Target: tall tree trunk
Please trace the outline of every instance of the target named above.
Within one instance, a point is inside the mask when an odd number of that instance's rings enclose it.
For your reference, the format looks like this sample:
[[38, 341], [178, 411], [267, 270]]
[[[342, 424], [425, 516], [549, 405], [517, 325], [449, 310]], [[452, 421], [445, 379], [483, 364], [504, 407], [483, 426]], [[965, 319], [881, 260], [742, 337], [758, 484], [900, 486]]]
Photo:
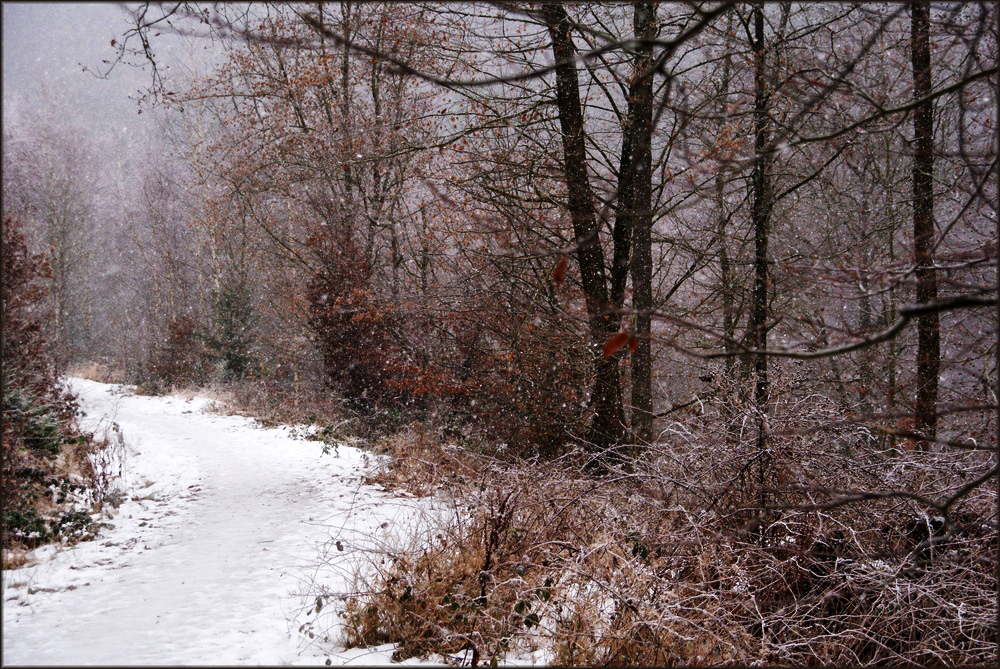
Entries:
[[[896, 412], [898, 387], [897, 376], [898, 345], [897, 338], [889, 340], [886, 364], [887, 389], [886, 402], [886, 411], [890, 416]], [[885, 328], [890, 326], [896, 316], [896, 298], [894, 285], [890, 283], [885, 293], [885, 301], [883, 312], [882, 327]], [[895, 235], [896, 229], [895, 216], [887, 233], [888, 255], [890, 266], [894, 265], [896, 260]], [[886, 443], [890, 448], [895, 446], [896, 438], [892, 431], [888, 431]], [[890, 211], [894, 210], [890, 200]]]
[[[732, 262], [729, 256], [727, 233], [730, 215], [726, 210], [725, 189], [728, 169], [724, 163], [720, 163], [715, 176], [715, 204], [717, 217], [716, 242], [719, 252], [720, 287], [722, 300], [724, 347], [727, 356], [724, 360], [724, 372], [726, 385], [736, 388], [739, 382], [736, 340], [739, 315], [736, 311], [736, 300], [737, 282]], [[728, 48], [723, 58], [720, 88], [717, 95], [719, 101], [717, 135], [722, 136], [727, 120], [728, 99], [730, 90], [733, 54]], [[720, 407], [726, 422], [726, 440], [728, 445], [735, 445], [739, 440], [740, 424], [735, 405], [730, 397]], [[734, 34], [734, 11], [728, 11], [725, 29], [727, 35]]]
[[574, 47], [570, 31], [571, 25], [564, 7], [558, 4], [545, 4], [542, 10], [552, 42], [553, 55], [556, 63], [557, 102], [564, 155], [563, 173], [567, 184], [569, 209], [572, 221], [593, 349], [595, 379], [590, 401], [594, 414], [587, 439], [600, 449], [622, 442], [625, 434], [624, 416], [620, 385], [619, 356], [603, 357], [602, 346], [619, 329], [621, 317], [610, 305], [603, 253], [599, 241], [597, 219], [587, 168], [583, 117]]
[[[633, 290], [633, 307], [636, 313], [634, 333], [639, 343], [631, 358], [631, 380], [632, 428], [637, 443], [651, 443], [653, 439], [653, 415], [651, 349], [651, 314], [653, 307], [652, 282], [652, 221], [651, 152], [653, 75], [651, 71], [640, 80], [639, 75], [652, 67], [652, 45], [643, 44], [636, 47], [635, 73], [631, 87], [629, 104], [631, 113], [628, 122], [634, 138], [630, 167], [632, 181], [633, 247], [631, 271]], [[656, 34], [656, 9], [652, 3], [640, 2], [634, 6], [634, 33], [637, 38], [653, 38]]]
[[[915, 299], [921, 304], [932, 302], [938, 297], [933, 253], [934, 237], [933, 198], [933, 102], [927, 99], [914, 110], [913, 207], [914, 248], [917, 286]], [[915, 416], [915, 428], [926, 440], [921, 442], [921, 448], [926, 449], [936, 436], [938, 384], [940, 361], [940, 330], [938, 313], [928, 313], [918, 319], [918, 341]], [[912, 63], [914, 83], [914, 98], [918, 100], [929, 96], [932, 90], [932, 74], [930, 58], [929, 22], [930, 2], [916, 2], [911, 5]]]
[[[344, 46], [341, 58], [340, 122], [342, 126], [342, 136], [346, 138], [353, 138], [353, 120], [352, 89], [350, 73], [350, 50]], [[343, 207], [343, 213], [346, 219], [349, 234], [353, 234], [357, 209], [357, 203], [355, 199], [355, 179], [353, 165], [354, 148], [352, 144], [345, 160], [343, 171], [345, 194], [345, 201]], [[353, 39], [352, 32], [354, 28], [352, 21], [353, 2], [347, 1], [341, 3], [342, 23], [341, 28], [344, 38], [348, 40]], [[337, 193], [331, 193], [335, 198]]]
[[[754, 287], [751, 301], [749, 329], [753, 348], [759, 350], [767, 349], [768, 271], [768, 248], [771, 207], [768, 169], [771, 158], [766, 154], [770, 125], [768, 113], [769, 93], [766, 72], [766, 53], [764, 37], [763, 3], [755, 3], [753, 7], [754, 35], [753, 45], [754, 57], [754, 159], [752, 181], [751, 221], [755, 237]], [[757, 433], [757, 457], [759, 461], [759, 474], [758, 481], [760, 502], [765, 504], [764, 493], [766, 472], [769, 467], [769, 458], [767, 454], [767, 405], [769, 392], [768, 359], [766, 355], [755, 355], [753, 368], [755, 373], [754, 403], [758, 418]]]
[[421, 296], [426, 298], [428, 289], [428, 278], [430, 266], [430, 248], [428, 235], [429, 235], [425, 208], [421, 207], [419, 211], [421, 224], [420, 231], [420, 254], [418, 260], [418, 264], [420, 275]]

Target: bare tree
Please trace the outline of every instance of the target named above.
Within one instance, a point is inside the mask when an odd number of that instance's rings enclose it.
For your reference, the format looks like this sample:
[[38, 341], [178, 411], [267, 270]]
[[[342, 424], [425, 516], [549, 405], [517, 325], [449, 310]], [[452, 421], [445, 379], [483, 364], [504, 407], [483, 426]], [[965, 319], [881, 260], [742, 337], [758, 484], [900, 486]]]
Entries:
[[[912, 44], [911, 51], [914, 84], [913, 95], [917, 105], [914, 111], [913, 206], [913, 236], [917, 286], [916, 297], [918, 303], [928, 304], [937, 300], [938, 294], [933, 251], [935, 239], [933, 184], [934, 175], [933, 100], [931, 96], [933, 85], [930, 52], [930, 2], [916, 2], [911, 5]], [[940, 368], [940, 326], [938, 313], [934, 311], [921, 316], [918, 321], [917, 385], [916, 428], [930, 440], [935, 438], [937, 430], [938, 377]], [[926, 449], [930, 442], [922, 442]]]

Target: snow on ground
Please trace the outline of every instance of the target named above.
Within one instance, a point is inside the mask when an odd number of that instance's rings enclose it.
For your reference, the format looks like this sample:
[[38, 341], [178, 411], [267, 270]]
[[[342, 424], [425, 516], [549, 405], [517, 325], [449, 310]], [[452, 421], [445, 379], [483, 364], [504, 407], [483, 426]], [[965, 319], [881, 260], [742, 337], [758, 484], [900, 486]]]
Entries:
[[[87, 415], [85, 427], [101, 432], [113, 422], [119, 424], [126, 443], [125, 499], [97, 540], [68, 547], [47, 546], [36, 551], [37, 565], [3, 572], [3, 663], [52, 665], [301, 664], [387, 664], [393, 647], [335, 652], [336, 644], [311, 641], [299, 632], [315, 602], [315, 582], [320, 579], [329, 590], [347, 591], [346, 568], [318, 557], [347, 560], [361, 545], [404, 534], [428, 503], [397, 497], [360, 482], [370, 457], [361, 450], [344, 446], [324, 456], [321, 443], [296, 438], [290, 428], [260, 429], [251, 419], [207, 413], [208, 399], [134, 396], [123, 388], [74, 378], [69, 381]], [[337, 541], [353, 550], [322, 550]]]

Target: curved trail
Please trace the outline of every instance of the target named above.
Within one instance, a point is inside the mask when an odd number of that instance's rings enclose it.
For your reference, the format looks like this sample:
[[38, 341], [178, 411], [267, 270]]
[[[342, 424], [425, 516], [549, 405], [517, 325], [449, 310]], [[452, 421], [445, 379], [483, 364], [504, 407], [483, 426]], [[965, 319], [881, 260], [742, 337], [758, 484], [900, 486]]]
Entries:
[[40, 548], [38, 565], [4, 573], [3, 664], [323, 664], [329, 656], [335, 662], [382, 663], [388, 654], [331, 653], [333, 643], [313, 644], [298, 632], [316, 595], [308, 596], [308, 584], [318, 578], [334, 590], [346, 589], [342, 572], [328, 565], [317, 571], [322, 546], [339, 539], [374, 538], [413, 517], [414, 504], [359, 484], [367, 459], [361, 450], [340, 446], [338, 455], [322, 455], [320, 443], [294, 438], [288, 428], [260, 429], [249, 419], [203, 412], [208, 400], [120, 395], [120, 388], [72, 378], [91, 429], [112, 419], [120, 426], [127, 445], [125, 486], [128, 497], [98, 539], [68, 548]]

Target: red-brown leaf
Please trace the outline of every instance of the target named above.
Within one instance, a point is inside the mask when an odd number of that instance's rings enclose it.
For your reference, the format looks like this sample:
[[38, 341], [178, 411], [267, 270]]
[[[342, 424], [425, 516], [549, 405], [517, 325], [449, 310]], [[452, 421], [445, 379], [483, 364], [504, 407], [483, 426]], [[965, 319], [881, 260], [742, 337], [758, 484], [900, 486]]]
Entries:
[[611, 356], [627, 344], [631, 336], [626, 332], [619, 332], [610, 338], [603, 346], [603, 354], [606, 358]]
[[558, 261], [552, 273], [552, 280], [557, 287], [561, 285], [565, 278], [568, 265], [568, 258], [564, 255]]

